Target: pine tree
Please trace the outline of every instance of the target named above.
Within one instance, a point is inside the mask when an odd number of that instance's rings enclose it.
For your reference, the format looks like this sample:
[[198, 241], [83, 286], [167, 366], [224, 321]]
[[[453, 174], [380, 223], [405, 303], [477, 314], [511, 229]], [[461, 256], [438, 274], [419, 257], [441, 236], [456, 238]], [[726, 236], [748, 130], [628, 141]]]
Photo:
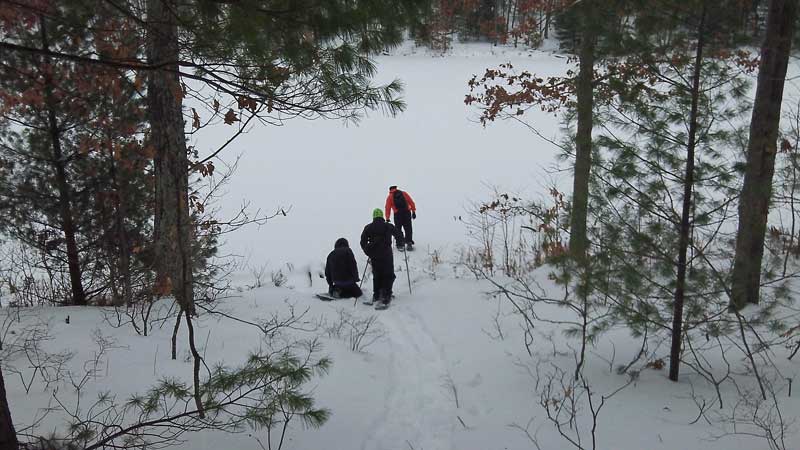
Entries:
[[593, 0], [584, 0], [579, 7], [579, 23], [582, 30], [578, 52], [579, 70], [575, 85], [576, 101], [575, 106], [577, 119], [575, 141], [575, 162], [573, 178], [573, 192], [570, 228], [570, 237], [569, 248], [573, 256], [581, 260], [587, 256], [589, 244], [587, 234], [587, 218], [589, 198], [589, 182], [591, 167], [593, 118], [594, 102], [594, 74], [597, 42], [597, 30], [594, 25], [597, 19], [596, 6]]
[[731, 306], [739, 310], [749, 303], [759, 303], [762, 262], [774, 171], [783, 91], [797, 14], [797, 0], [771, 0], [766, 30], [766, 37], [762, 47], [755, 101], [751, 119], [745, 176], [739, 202], [739, 221], [731, 291], [732, 291]]
[[[589, 242], [587, 232], [587, 218], [589, 207], [589, 187], [592, 162], [592, 133], [594, 125], [594, 96], [599, 84], [595, 71], [606, 59], [619, 52], [619, 46], [623, 35], [627, 32], [621, 24], [625, 21], [612, 13], [625, 12], [628, 5], [623, 1], [600, 4], [594, 0], [577, 2], [567, 2], [559, 12], [560, 34], [565, 48], [574, 54], [578, 64], [577, 75], [571, 71], [569, 76], [542, 79], [529, 72], [513, 73], [511, 65], [502, 65], [499, 70], [488, 69], [482, 78], [475, 77], [469, 82], [470, 92], [465, 100], [466, 104], [479, 103], [484, 111], [481, 121], [484, 125], [499, 117], [519, 120], [527, 108], [538, 107], [550, 112], [563, 112], [567, 128], [576, 128], [570, 142], [561, 148], [575, 158], [573, 181], [573, 196], [570, 215], [570, 252], [578, 259], [584, 259], [589, 251]], [[530, 124], [531, 128], [536, 129], [535, 124]], [[570, 38], [564, 36], [568, 31]]]
[[719, 229], [729, 218], [728, 208], [736, 197], [735, 168], [731, 161], [740, 130], [730, 125], [739, 122], [749, 106], [746, 97], [746, 80], [739, 73], [753, 68], [745, 53], [728, 50], [727, 22], [709, 14], [717, 5], [711, 0], [675, 5], [672, 9], [648, 12], [640, 17], [638, 51], [608, 66], [609, 76], [608, 91], [603, 90], [603, 133], [598, 142], [602, 150], [596, 168], [595, 200], [601, 231], [597, 238], [603, 251], [596, 265], [603, 271], [597, 278], [598, 289], [615, 299], [617, 312], [632, 329], [640, 333], [669, 329], [671, 337], [670, 379], [678, 381], [683, 338], [687, 331], [707, 324], [706, 319], [725, 310], [719, 293], [724, 292], [727, 279], [718, 262], [726, 250]]
[[[66, 265], [71, 288], [70, 303], [86, 304], [89, 297], [105, 295], [114, 282], [113, 273], [129, 270], [131, 248], [115, 252], [113, 260], [107, 258], [110, 243], [135, 228], [144, 228], [151, 217], [147, 211], [145, 169], [149, 161], [140, 145], [142, 116], [137, 101], [136, 82], [114, 69], [101, 66], [86, 66], [40, 54], [10, 53], [1, 61], [0, 102], [3, 116], [17, 125], [5, 129], [0, 138], [0, 154], [4, 162], [0, 177], [0, 205], [5, 211], [1, 223], [5, 232], [19, 241], [39, 250], [45, 270], [57, 273]], [[115, 33], [91, 32], [83, 28], [74, 29], [55, 22], [48, 26], [46, 15], [20, 15], [22, 20], [4, 22], [4, 28], [21, 42], [44, 50], [51, 47], [63, 50], [123, 54], [127, 45]], [[139, 209], [129, 214], [120, 208], [126, 204], [139, 205]], [[118, 207], [113, 213], [109, 208], [108, 202], [113, 198]], [[77, 8], [71, 12], [77, 16], [88, 13]], [[116, 223], [117, 227], [109, 228], [107, 223]]]

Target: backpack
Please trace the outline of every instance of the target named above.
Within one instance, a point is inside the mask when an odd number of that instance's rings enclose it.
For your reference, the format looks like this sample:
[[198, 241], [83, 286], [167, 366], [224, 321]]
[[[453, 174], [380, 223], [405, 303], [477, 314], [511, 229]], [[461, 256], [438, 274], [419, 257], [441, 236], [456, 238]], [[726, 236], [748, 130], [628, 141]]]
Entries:
[[368, 240], [365, 248], [365, 252], [368, 256], [373, 257], [378, 256], [381, 252], [390, 247], [391, 243], [391, 234], [388, 227], [384, 225], [379, 231], [373, 223], [370, 228], [371, 233], [368, 237]]
[[408, 211], [408, 204], [404, 195], [403, 192], [398, 189], [393, 192], [393, 200], [395, 208], [399, 211]]

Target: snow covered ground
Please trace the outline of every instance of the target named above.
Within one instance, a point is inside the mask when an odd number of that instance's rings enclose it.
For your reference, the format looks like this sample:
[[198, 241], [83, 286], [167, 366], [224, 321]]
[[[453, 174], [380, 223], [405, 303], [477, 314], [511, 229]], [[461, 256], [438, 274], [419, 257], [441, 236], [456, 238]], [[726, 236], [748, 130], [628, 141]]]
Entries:
[[[463, 101], [469, 77], [506, 61], [547, 76], [565, 71], [566, 59], [549, 53], [468, 44], [441, 58], [408, 46], [378, 60], [381, 81], [399, 77], [405, 82], [408, 110], [397, 119], [371, 115], [357, 127], [322, 121], [295, 121], [278, 128], [257, 128], [239, 139], [228, 155], [242, 154], [239, 169], [228, 190], [223, 211], [232, 212], [245, 200], [264, 210], [292, 206], [289, 216], [228, 236], [225, 251], [246, 256], [252, 268], [269, 262], [268, 271], [282, 269], [289, 275], [285, 286], [242, 289], [219, 306], [228, 314], [248, 320], [288, 313], [289, 305], [305, 313], [313, 331], [295, 331], [290, 335], [301, 339], [319, 335], [334, 364], [329, 374], [314, 378], [308, 386], [318, 405], [330, 409], [333, 415], [322, 428], [310, 430], [294, 425], [285, 449], [386, 450], [506, 450], [571, 448], [545, 417], [536, 387], [555, 366], [575, 367], [571, 349], [579, 343], [556, 327], [538, 323], [529, 355], [520, 321], [508, 303], [484, 294], [492, 289], [453, 262], [458, 249], [469, 244], [465, 227], [459, 219], [470, 202], [486, 198], [490, 186], [535, 195], [552, 182], [543, 170], [554, 163], [554, 149], [514, 123], [497, 123], [483, 129]], [[685, 376], [679, 384], [667, 380], [665, 370], [643, 369], [633, 380], [615, 371], [637, 354], [639, 343], [622, 330], [613, 330], [590, 352], [585, 375], [597, 400], [629, 382], [629, 386], [605, 402], [598, 421], [598, 449], [767, 449], [766, 442], [754, 437], [731, 436], [715, 438], [725, 432], [701, 420], [693, 423], [698, 411], [691, 392], [713, 400], [713, 389], [696, 377]], [[30, 311], [13, 329], [18, 333], [45, 322], [53, 339], [46, 342], [48, 352], [74, 351], [68, 367], [80, 375], [97, 355], [97, 336], [113, 341], [113, 349], [101, 357], [84, 390], [85, 399], [107, 390], [122, 398], [170, 375], [190, 380], [191, 366], [184, 329], [180, 332], [178, 361], [169, 360], [170, 323], [143, 338], [130, 327], [113, 328], [98, 309], [59, 308]], [[397, 297], [390, 310], [380, 313], [353, 301], [319, 302], [310, 295], [325, 288], [316, 274], [336, 238], [343, 236], [354, 246], [374, 207], [382, 207], [389, 184], [409, 189], [420, 210], [414, 229], [419, 250], [409, 255], [414, 295], [409, 294], [402, 260], [398, 259]], [[263, 344], [256, 329], [217, 316], [201, 315], [196, 332], [206, 363], [237, 364]], [[56, 386], [59, 398], [71, 398], [71, 385], [48, 386], [22, 356], [11, 362], [20, 373], [5, 376], [16, 423], [31, 424], [52, 401]], [[376, 317], [377, 340], [358, 353], [349, 349], [347, 335], [328, 332], [343, 314], [359, 318]], [[258, 432], [237, 434], [191, 433], [182, 449], [259, 449]], [[226, 133], [212, 130], [195, 138], [199, 149], [211, 149]], [[38, 435], [63, 427], [66, 418], [55, 413], [37, 426]], [[576, 426], [589, 449], [591, 421], [584, 405]], [[541, 128], [558, 133], [557, 117], [542, 114], [535, 119]], [[784, 377], [797, 379], [800, 363], [779, 362]], [[793, 420], [800, 412], [796, 396], [783, 403], [784, 413]], [[432, 275], [429, 251], [441, 250], [444, 260]], [[239, 287], [254, 282], [245, 269], [237, 277]], [[788, 448], [800, 448], [800, 434], [787, 436]], [[541, 313], [563, 318], [568, 312], [544, 308]], [[360, 270], [365, 257], [356, 249]], [[733, 356], [733, 364], [741, 368], [740, 356]]]
[[[537, 371], [545, 375], [553, 364], [574, 368], [570, 346], [577, 346], [577, 339], [568, 339], [552, 327], [542, 326], [535, 337], [533, 357], [527, 354], [518, 316], [512, 314], [506, 303], [482, 294], [490, 287], [446, 263], [438, 268], [436, 281], [424, 270], [427, 256], [420, 252], [411, 255], [413, 295], [409, 295], [404, 272], [398, 272], [397, 297], [391, 308], [383, 313], [351, 300], [322, 302], [310, 297], [325, 283], [317, 278], [311, 288], [302, 273], [290, 278], [286, 286], [250, 290], [221, 304], [225, 313], [253, 321], [276, 312], [286, 316], [289, 304], [299, 312], [307, 310], [306, 322], [321, 324], [314, 332], [294, 332], [296, 339], [321, 334], [324, 352], [333, 358], [331, 373], [314, 379], [308, 386], [319, 406], [331, 409], [331, 418], [321, 429], [307, 430], [295, 423], [289, 434], [286, 449], [361, 449], [366, 450], [537, 449], [520, 428], [528, 428], [542, 449], [569, 448], [546, 421], [535, 388]], [[606, 402], [598, 422], [598, 448], [626, 450], [692, 448], [717, 449], [767, 449], [762, 440], [737, 436], [715, 439], [723, 432], [702, 422], [691, 424], [698, 412], [690, 396], [694, 384], [704, 396], [712, 394], [702, 381], [689, 375], [679, 384], [668, 381], [664, 370], [646, 369], [630, 386]], [[74, 351], [71, 367], [78, 375], [97, 354], [96, 335], [114, 341], [114, 349], [101, 358], [100, 369], [85, 387], [83, 403], [89, 405], [96, 392], [110, 391], [124, 399], [130, 392], [143, 391], [158, 379], [169, 376], [191, 377], [191, 359], [181, 334], [177, 361], [169, 360], [169, 324], [148, 337], [138, 336], [131, 327], [112, 328], [100, 311], [62, 308], [39, 311], [38, 320], [49, 322], [53, 339], [45, 346], [51, 351]], [[262, 344], [255, 329], [214, 316], [203, 315], [196, 329], [207, 363], [238, 363]], [[621, 332], [602, 340], [615, 343], [613, 354], [607, 345], [592, 349], [585, 375], [596, 395], [606, 395], [628, 382], [628, 375], [616, 375], [615, 368], [636, 353], [638, 343]], [[21, 364], [22, 378], [6, 377], [16, 422], [31, 423], [42, 407], [52, 402], [52, 389], [44, 389], [41, 375], [35, 376]], [[376, 330], [381, 337], [360, 352], [350, 350], [346, 333], [337, 337], [324, 332], [338, 322], [339, 310], [364, 319], [377, 314]], [[259, 449], [258, 444], [250, 434], [205, 433], [190, 433], [182, 448], [211, 450], [220, 448]], [[43, 435], [62, 423], [54, 413], [36, 429]], [[583, 410], [578, 426], [584, 439], [588, 439], [591, 421]], [[34, 387], [26, 396], [20, 379], [35, 377]], [[68, 383], [58, 391], [59, 398], [72, 398]], [[785, 367], [787, 376], [797, 373], [797, 364]], [[799, 442], [794, 434], [788, 442]]]

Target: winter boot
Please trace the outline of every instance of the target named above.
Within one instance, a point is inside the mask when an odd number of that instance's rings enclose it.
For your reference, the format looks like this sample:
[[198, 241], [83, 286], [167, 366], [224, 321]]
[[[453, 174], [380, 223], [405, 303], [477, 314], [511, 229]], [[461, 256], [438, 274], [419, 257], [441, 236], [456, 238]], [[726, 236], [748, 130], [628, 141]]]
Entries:
[[381, 296], [381, 301], [387, 304], [387, 305], [392, 301], [393, 297], [392, 291], [390, 290], [384, 290]]
[[380, 301], [375, 303], [375, 310], [383, 310], [388, 309], [389, 305], [389, 302], [387, 301]]
[[407, 243], [405, 247], [406, 251], [412, 251], [414, 250], [413, 243]]
[[401, 243], [398, 243], [396, 247], [399, 252], [404, 252], [405, 250], [405, 245]]
[[379, 298], [375, 302], [375, 309], [380, 310], [387, 309], [391, 301], [392, 296], [391, 291], [383, 290], [380, 294]]

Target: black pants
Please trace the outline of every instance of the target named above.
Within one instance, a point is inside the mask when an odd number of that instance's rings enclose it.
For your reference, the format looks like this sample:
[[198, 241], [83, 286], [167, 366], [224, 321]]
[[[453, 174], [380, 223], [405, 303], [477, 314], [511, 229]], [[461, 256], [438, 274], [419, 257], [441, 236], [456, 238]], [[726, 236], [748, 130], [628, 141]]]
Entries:
[[395, 224], [397, 228], [401, 229], [404, 235], [404, 244], [414, 244], [413, 238], [412, 219], [410, 211], [397, 211], [395, 214]]
[[357, 284], [352, 284], [338, 285], [334, 284], [333, 291], [337, 294], [339, 298], [357, 298], [362, 296], [363, 292]]
[[373, 300], [382, 300], [388, 302], [391, 300], [392, 290], [393, 284], [396, 277], [394, 273], [393, 260], [393, 256], [376, 259], [371, 259], [373, 278]]

